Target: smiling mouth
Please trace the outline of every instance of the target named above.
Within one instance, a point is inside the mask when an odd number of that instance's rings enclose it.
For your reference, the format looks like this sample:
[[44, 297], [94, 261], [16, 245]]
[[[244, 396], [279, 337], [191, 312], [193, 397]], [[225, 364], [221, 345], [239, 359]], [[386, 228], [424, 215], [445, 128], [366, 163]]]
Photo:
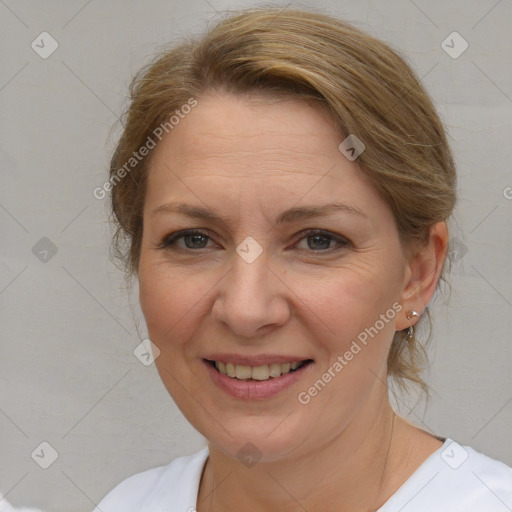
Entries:
[[206, 360], [215, 370], [221, 374], [234, 379], [243, 380], [263, 381], [278, 378], [289, 373], [293, 373], [308, 364], [314, 362], [310, 359], [305, 360], [285, 363], [277, 363], [254, 366], [241, 365], [219, 361], [214, 361]]

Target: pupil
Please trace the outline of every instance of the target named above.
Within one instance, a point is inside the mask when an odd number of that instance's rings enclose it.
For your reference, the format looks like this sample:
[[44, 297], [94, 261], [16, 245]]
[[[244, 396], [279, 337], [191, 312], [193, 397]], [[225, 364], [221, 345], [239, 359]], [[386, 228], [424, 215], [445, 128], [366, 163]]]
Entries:
[[188, 248], [201, 248], [205, 247], [206, 243], [206, 238], [204, 235], [198, 234], [194, 234], [196, 235], [189, 235], [185, 238], [185, 242]]
[[[308, 238], [308, 245], [310, 249], [325, 249], [329, 248], [330, 242], [330, 238], [324, 235], [314, 235]], [[310, 242], [313, 241], [313, 243]]]

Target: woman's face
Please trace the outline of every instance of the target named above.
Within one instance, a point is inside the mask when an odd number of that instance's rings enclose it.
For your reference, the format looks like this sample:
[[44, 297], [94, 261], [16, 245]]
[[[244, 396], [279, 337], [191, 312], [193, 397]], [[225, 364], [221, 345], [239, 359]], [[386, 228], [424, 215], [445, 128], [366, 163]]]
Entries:
[[151, 340], [161, 351], [155, 363], [166, 388], [189, 421], [213, 444], [233, 456], [249, 441], [268, 461], [305, 452], [332, 441], [370, 404], [385, 400], [386, 358], [395, 330], [406, 328], [405, 311], [400, 304], [410, 274], [391, 211], [353, 161], [349, 161], [337, 148], [342, 141], [329, 119], [304, 101], [259, 102], [218, 92], [198, 98], [198, 104], [159, 144], [152, 155], [144, 211], [143, 237], [139, 270], [140, 300]]

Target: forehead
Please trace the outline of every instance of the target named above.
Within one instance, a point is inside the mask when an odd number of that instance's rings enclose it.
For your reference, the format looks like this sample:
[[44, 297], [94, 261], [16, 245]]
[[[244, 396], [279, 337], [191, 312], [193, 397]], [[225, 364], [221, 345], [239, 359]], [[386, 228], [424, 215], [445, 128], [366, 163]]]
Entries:
[[154, 151], [153, 162], [158, 163], [164, 160], [181, 171], [197, 174], [215, 168], [215, 172], [231, 176], [253, 176], [259, 172], [276, 170], [302, 172], [314, 171], [314, 174], [325, 174], [339, 156], [338, 146], [342, 139], [335, 129], [333, 120], [309, 103], [295, 99], [282, 99], [248, 96], [237, 96], [215, 91], [198, 99], [198, 105], [170, 132], [166, 135]]
[[154, 208], [169, 201], [181, 201], [185, 196], [215, 209], [235, 204], [242, 214], [244, 205], [277, 213], [298, 203], [344, 202], [351, 203], [357, 202], [371, 214], [382, 216], [385, 206], [374, 188], [355, 162], [350, 161], [337, 149], [343, 138], [328, 115], [308, 102], [294, 99], [271, 100], [217, 93], [198, 98], [198, 105], [169, 132], [155, 148], [150, 165], [145, 210]]

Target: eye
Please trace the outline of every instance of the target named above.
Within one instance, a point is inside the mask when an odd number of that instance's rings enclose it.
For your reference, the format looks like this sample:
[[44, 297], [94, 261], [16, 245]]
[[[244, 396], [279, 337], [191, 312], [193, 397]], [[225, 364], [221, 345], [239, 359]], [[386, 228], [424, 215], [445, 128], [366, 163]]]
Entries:
[[169, 235], [165, 237], [160, 246], [162, 249], [174, 247], [185, 250], [194, 250], [207, 248], [208, 243], [211, 239], [207, 233], [197, 230], [183, 230]]
[[[309, 252], [313, 252], [330, 253], [350, 245], [350, 243], [346, 238], [323, 230], [313, 229], [305, 232], [294, 247], [300, 251]], [[213, 242], [208, 233], [197, 229], [189, 229], [180, 231], [167, 235], [158, 247], [162, 249], [177, 249], [186, 251], [190, 251], [205, 249], [209, 248], [209, 242]]]
[[309, 230], [298, 242], [295, 247], [302, 251], [325, 252], [331, 252], [350, 245], [350, 242], [345, 238], [323, 230]]

